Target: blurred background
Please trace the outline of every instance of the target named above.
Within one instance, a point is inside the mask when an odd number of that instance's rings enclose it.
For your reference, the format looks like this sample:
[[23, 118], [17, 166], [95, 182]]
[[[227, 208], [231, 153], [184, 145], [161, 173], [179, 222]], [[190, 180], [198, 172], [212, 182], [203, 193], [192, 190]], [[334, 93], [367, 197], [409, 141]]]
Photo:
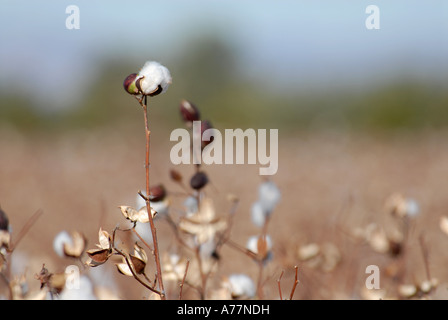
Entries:
[[[42, 209], [44, 214], [29, 232], [20, 247], [36, 264], [27, 268], [29, 277], [39, 270], [43, 262], [55, 269], [61, 261], [51, 249], [53, 237], [62, 229], [79, 229], [88, 236], [90, 247], [95, 243], [99, 226], [112, 229], [122, 217], [117, 205], [133, 205], [137, 190], [144, 189], [144, 131], [141, 107], [123, 89], [122, 82], [128, 74], [139, 71], [146, 60], [156, 60], [169, 68], [173, 81], [167, 92], [150, 101], [152, 181], [166, 183], [169, 189], [177, 190], [169, 180], [170, 131], [183, 126], [178, 110], [181, 99], [187, 99], [198, 106], [204, 119], [209, 119], [217, 129], [234, 128], [279, 129], [279, 172], [272, 178], [283, 192], [278, 217], [271, 222], [279, 260], [273, 268], [290, 270], [298, 258], [287, 253], [296, 251], [296, 244], [330, 237], [336, 212], [352, 216], [357, 223], [377, 218], [385, 199], [393, 192], [402, 192], [418, 200], [427, 231], [437, 229], [437, 220], [447, 209], [448, 153], [446, 147], [448, 118], [448, 3], [430, 0], [362, 1], [335, 0], [309, 1], [276, 1], [256, 0], [238, 1], [180, 0], [116, 2], [106, 1], [41, 1], [2, 0], [0, 9], [0, 204], [18, 231], [35, 210]], [[222, 208], [229, 208], [224, 195], [231, 192], [241, 197], [240, 213], [242, 221], [249, 221], [250, 207], [257, 194], [258, 166], [208, 166], [207, 170], [214, 184], [210, 190]], [[66, 7], [76, 5], [80, 12], [80, 29], [66, 29]], [[367, 5], [379, 7], [380, 29], [366, 29]], [[234, 235], [241, 244], [256, 229], [248, 223], [236, 224]], [[433, 232], [429, 242], [444, 244], [439, 232]], [[187, 180], [193, 171], [191, 167], [179, 167]], [[17, 270], [25, 270], [27, 262], [17, 260]], [[237, 270], [241, 265], [231, 263], [228, 267]], [[285, 281], [294, 275], [286, 272]], [[325, 297], [307, 293], [309, 297]]]
[[[369, 1], [337, 1], [248, 1], [242, 2], [178, 1], [136, 1], [128, 5], [98, 1], [52, 2], [4, 1], [1, 6], [1, 39], [0, 65], [1, 123], [19, 127], [47, 129], [99, 125], [116, 121], [133, 121], [129, 110], [130, 98], [123, 94], [122, 81], [127, 74], [138, 71], [146, 60], [156, 60], [169, 67], [173, 77], [170, 93], [157, 100], [163, 107], [159, 120], [177, 121], [172, 115], [180, 99], [184, 98], [195, 102], [207, 115], [226, 126], [249, 126], [303, 128], [325, 125], [362, 129], [416, 129], [429, 126], [445, 126], [447, 121], [446, 94], [448, 41], [446, 35], [447, 29], [448, 5], [435, 1], [429, 3], [418, 1], [376, 1], [380, 12], [380, 30], [368, 30], [365, 25]], [[69, 15], [65, 10], [72, 3], [80, 9], [80, 30], [67, 30], [65, 23]]]

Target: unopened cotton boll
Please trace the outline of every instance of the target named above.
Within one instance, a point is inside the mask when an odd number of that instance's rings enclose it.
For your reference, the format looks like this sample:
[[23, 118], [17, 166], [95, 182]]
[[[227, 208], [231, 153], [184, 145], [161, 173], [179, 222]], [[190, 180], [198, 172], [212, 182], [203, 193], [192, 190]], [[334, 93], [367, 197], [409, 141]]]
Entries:
[[172, 83], [172, 79], [169, 70], [164, 66], [157, 62], [153, 61], [147, 61], [143, 67], [137, 75], [135, 83], [138, 89], [142, 94], [152, 96], [162, 93], [166, 92], [168, 86]]

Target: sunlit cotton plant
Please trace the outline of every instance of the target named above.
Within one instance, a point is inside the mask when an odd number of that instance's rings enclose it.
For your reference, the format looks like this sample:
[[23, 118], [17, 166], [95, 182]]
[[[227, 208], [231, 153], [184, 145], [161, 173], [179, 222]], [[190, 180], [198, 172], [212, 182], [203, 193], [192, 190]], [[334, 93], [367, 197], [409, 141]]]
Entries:
[[166, 299], [162, 276], [162, 273], [156, 228], [154, 223], [150, 199], [151, 194], [150, 189], [150, 136], [151, 132], [149, 128], [148, 101], [148, 97], [153, 97], [166, 92], [169, 86], [172, 82], [172, 78], [168, 69], [158, 62], [152, 61], [147, 61], [138, 73], [132, 73], [125, 78], [123, 85], [127, 93], [135, 95], [143, 110], [145, 129], [146, 146], [145, 161], [146, 191], [144, 195], [140, 190], [139, 194], [145, 201], [147, 214], [151, 232], [156, 270], [157, 284], [161, 299]]

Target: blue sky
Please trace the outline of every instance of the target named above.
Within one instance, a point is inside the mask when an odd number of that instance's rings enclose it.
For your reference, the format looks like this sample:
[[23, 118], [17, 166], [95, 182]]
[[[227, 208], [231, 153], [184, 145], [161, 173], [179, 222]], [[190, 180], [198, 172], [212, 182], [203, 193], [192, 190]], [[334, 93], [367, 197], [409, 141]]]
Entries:
[[[0, 90], [21, 84], [31, 94], [54, 106], [64, 100], [75, 98], [82, 91], [84, 80], [94, 73], [97, 62], [110, 56], [126, 54], [132, 60], [148, 53], [150, 59], [167, 59], [186, 45], [188, 39], [217, 31], [232, 43], [244, 63], [242, 73], [250, 79], [264, 78], [279, 86], [308, 88], [341, 85], [363, 85], [401, 75], [429, 79], [447, 79], [448, 63], [448, 3], [441, 1], [397, 1], [311, 0], [307, 1], [255, 0], [209, 0], [193, 1], [183, 0], [143, 1], [36, 1], [2, 0], [0, 7]], [[65, 23], [67, 16], [65, 10], [68, 5], [77, 5], [80, 10], [80, 30], [66, 30]], [[380, 10], [380, 30], [366, 30], [366, 7], [374, 3]]]

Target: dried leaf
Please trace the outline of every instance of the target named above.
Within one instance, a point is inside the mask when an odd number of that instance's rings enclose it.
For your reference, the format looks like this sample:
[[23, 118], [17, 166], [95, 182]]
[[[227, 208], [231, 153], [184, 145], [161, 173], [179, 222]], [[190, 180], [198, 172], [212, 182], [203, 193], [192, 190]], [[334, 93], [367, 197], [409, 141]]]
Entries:
[[[144, 206], [138, 210], [132, 207], [128, 206], [121, 206], [119, 207], [124, 217], [129, 220], [133, 222], [137, 222], [145, 223], [149, 222], [149, 219], [146, 206]], [[153, 218], [156, 216], [157, 212], [152, 208], [151, 209], [151, 213]]]
[[209, 223], [199, 223], [187, 218], [185, 218], [180, 221], [179, 226], [180, 229], [185, 232], [196, 236], [196, 240], [198, 244], [202, 244], [213, 238], [217, 232], [221, 232], [227, 228], [227, 224], [224, 220], [217, 219]]
[[107, 248], [111, 248], [112, 238], [107, 231], [102, 230], [102, 228], [100, 228], [99, 233], [99, 244], [100, 248], [104, 249]]
[[140, 274], [144, 273], [144, 270], [146, 266], [146, 262], [135, 256], [131, 255], [130, 256], [130, 260], [134, 268], [136, 274]]
[[132, 272], [129, 267], [124, 258], [123, 259], [123, 263], [120, 263], [116, 264], [117, 268], [117, 269], [121, 274], [132, 277], [133, 276]]
[[86, 262], [87, 265], [94, 267], [102, 264], [106, 262], [110, 256], [111, 254], [111, 250], [109, 249], [92, 249], [87, 251], [86, 252], [90, 258], [91, 259]]
[[215, 220], [215, 210], [214, 206], [213, 201], [211, 198], [205, 198], [201, 200], [198, 212], [190, 217], [190, 220], [199, 223], [209, 223]]
[[140, 274], [144, 273], [144, 270], [146, 266], [148, 258], [147, 257], [146, 253], [142, 247], [141, 247], [136, 243], [135, 242], [134, 249], [134, 255], [130, 255], [130, 259], [136, 273]]
[[227, 223], [223, 220], [215, 217], [215, 211], [212, 199], [210, 198], [205, 198], [201, 200], [200, 206], [198, 212], [188, 217], [183, 217], [179, 224], [180, 229], [185, 232], [196, 236], [196, 239], [199, 244], [202, 244], [213, 238], [216, 233], [225, 230], [227, 227]]
[[147, 259], [147, 255], [144, 249], [136, 243], [134, 245], [134, 256], [139, 259], [147, 263], [148, 257]]

